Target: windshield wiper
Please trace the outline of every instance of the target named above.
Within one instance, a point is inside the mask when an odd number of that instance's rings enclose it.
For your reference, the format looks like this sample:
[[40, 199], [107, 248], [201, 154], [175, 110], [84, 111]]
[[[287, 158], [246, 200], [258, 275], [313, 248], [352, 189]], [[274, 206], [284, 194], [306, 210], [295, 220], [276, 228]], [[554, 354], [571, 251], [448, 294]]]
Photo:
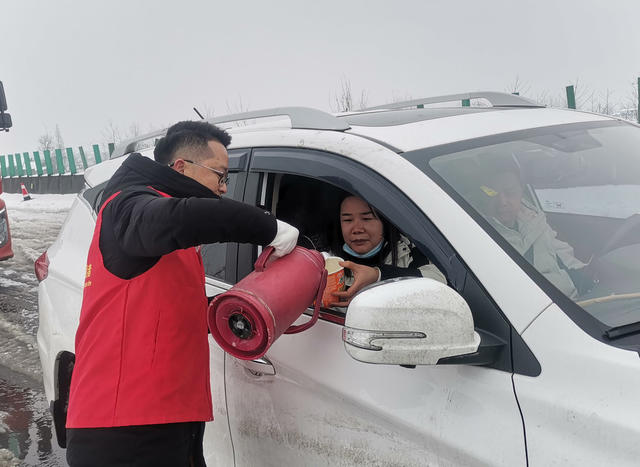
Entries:
[[613, 327], [605, 331], [605, 336], [611, 340], [613, 340], [629, 335], [640, 332], [640, 321], [636, 322], [623, 325]]

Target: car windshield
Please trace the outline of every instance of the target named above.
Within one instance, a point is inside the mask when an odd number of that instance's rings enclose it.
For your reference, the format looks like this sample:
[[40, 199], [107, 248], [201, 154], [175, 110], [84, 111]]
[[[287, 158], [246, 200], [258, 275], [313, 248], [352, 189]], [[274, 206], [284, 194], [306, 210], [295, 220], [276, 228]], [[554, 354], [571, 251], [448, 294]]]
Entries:
[[445, 147], [407, 153], [405, 157], [436, 180], [460, 202], [494, 238], [501, 237], [506, 241], [499, 242], [509, 254], [523, 256], [529, 274], [544, 287], [552, 285], [608, 327], [622, 326], [640, 320], [640, 128], [623, 122], [604, 121], [599, 123], [575, 124], [541, 128], [463, 142]]

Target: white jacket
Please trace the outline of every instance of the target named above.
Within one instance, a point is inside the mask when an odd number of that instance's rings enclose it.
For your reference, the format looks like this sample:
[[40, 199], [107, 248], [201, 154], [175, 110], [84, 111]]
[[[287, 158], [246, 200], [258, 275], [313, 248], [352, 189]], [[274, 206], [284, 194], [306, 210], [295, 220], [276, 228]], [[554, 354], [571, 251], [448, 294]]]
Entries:
[[533, 247], [533, 266], [561, 291], [573, 300], [578, 294], [576, 288], [567, 271], [558, 265], [558, 257], [567, 269], [578, 269], [587, 265], [575, 258], [573, 248], [567, 243], [556, 239], [556, 233], [547, 223], [545, 214], [523, 200], [522, 205], [516, 220], [517, 230], [505, 226], [494, 218], [489, 218], [490, 222], [503, 237], [524, 257], [529, 249]]
[[[408, 268], [413, 260], [411, 254], [411, 250], [416, 247], [405, 237], [401, 235], [397, 245], [397, 266], [403, 268]], [[446, 277], [444, 275], [434, 264], [428, 263], [418, 268], [422, 275], [422, 277], [434, 279], [445, 284], [447, 283]], [[392, 263], [392, 254], [390, 252], [385, 259], [384, 264], [391, 265]]]

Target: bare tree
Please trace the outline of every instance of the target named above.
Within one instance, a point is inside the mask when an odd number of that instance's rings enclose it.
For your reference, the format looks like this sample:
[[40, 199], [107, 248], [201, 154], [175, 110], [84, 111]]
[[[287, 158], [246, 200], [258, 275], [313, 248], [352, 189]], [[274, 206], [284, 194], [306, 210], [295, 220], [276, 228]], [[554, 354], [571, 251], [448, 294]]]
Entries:
[[[65, 147], [61, 132], [58, 124], [56, 124], [54, 134], [51, 134], [48, 130], [38, 138], [38, 148], [40, 152], [49, 151], [53, 152], [55, 149], [60, 149], [64, 151]], [[69, 170], [67, 158], [64, 155], [62, 159], [65, 169]], [[55, 161], [54, 164], [55, 167]]]
[[334, 102], [332, 108], [333, 112], [348, 112], [354, 110], [354, 105], [351, 84], [350, 80], [346, 78], [342, 78], [339, 85], [339, 89], [334, 98]]
[[358, 105], [358, 110], [362, 110], [368, 107], [368, 95], [367, 91], [363, 89], [361, 92]]
[[573, 83], [575, 96], [576, 105], [576, 109], [586, 109], [590, 107], [593, 107], [594, 95], [595, 92], [588, 86], [580, 83], [579, 78], [576, 78], [575, 82]]
[[55, 129], [55, 147], [58, 149], [63, 149], [65, 148], [64, 141], [62, 137], [60, 129], [58, 124], [56, 124]]
[[102, 130], [102, 135], [105, 143], [120, 143], [121, 141], [140, 136], [141, 132], [140, 125], [138, 122], [132, 122], [126, 130], [121, 130], [119, 126], [114, 124], [113, 121], [109, 121], [108, 125]]
[[39, 137], [38, 142], [38, 147], [41, 152], [43, 152], [46, 150], [50, 151], [54, 149], [55, 149], [54, 141], [54, 137], [48, 132], [45, 133]]
[[392, 94], [391, 99], [391, 103], [395, 103], [412, 100], [413, 98], [411, 94], [405, 92], [404, 94], [398, 93], [397, 91], [393, 91]]
[[104, 139], [106, 143], [119, 143], [122, 139], [120, 131], [118, 127], [114, 124], [112, 120], [110, 120], [107, 126], [102, 130], [102, 134]]
[[631, 90], [628, 96], [623, 105], [623, 108], [621, 117], [638, 123], [638, 116], [640, 115], [639, 98], [639, 93], [638, 84], [635, 80], [631, 85]]
[[243, 103], [242, 96], [238, 95], [236, 101], [230, 102], [227, 98], [225, 101], [226, 108], [228, 113], [232, 114], [237, 113], [243, 113], [249, 111], [249, 106]]
[[528, 95], [530, 93], [531, 87], [529, 84], [524, 82], [520, 80], [519, 75], [516, 75], [514, 81], [507, 87], [506, 91], [512, 94], [524, 95]]
[[205, 104], [200, 107], [197, 107], [198, 111], [203, 115], [205, 119], [209, 119], [214, 117], [215, 115], [214, 107], [212, 107], [205, 103]]
[[550, 94], [548, 90], [544, 90], [539, 92], [532, 98], [535, 102], [548, 107], [555, 108], [566, 108], [566, 95], [561, 92], [558, 92], [553, 95]]
[[591, 111], [607, 115], [612, 115], [616, 113], [616, 104], [612, 103], [611, 96], [612, 95], [611, 90], [607, 88], [603, 96], [601, 96], [594, 93], [594, 97], [592, 97]]
[[[239, 94], [234, 102], [230, 103], [228, 99], [225, 102], [228, 114], [234, 114], [248, 112], [249, 110], [249, 106], [244, 104], [241, 96]], [[247, 125], [248, 121], [244, 120], [242, 121], [237, 121], [233, 122], [233, 126], [238, 127]]]
[[367, 90], [363, 89], [360, 91], [358, 100], [356, 103], [350, 80], [343, 76], [339, 83], [339, 88], [335, 95], [332, 97], [329, 105], [332, 111], [338, 113], [364, 109], [368, 107], [369, 96]]
[[136, 137], [140, 135], [140, 125], [136, 122], [130, 124], [129, 128], [125, 135], [127, 139], [128, 138], [132, 138]]
[[[100, 145], [101, 154], [109, 154], [109, 144], [112, 143], [116, 145], [123, 141], [140, 136], [141, 132], [140, 124], [137, 122], [133, 122], [128, 126], [126, 130], [121, 130], [120, 127], [110, 120], [107, 126], [102, 131], [103, 142]], [[152, 142], [141, 142], [138, 149], [144, 149], [151, 146]]]

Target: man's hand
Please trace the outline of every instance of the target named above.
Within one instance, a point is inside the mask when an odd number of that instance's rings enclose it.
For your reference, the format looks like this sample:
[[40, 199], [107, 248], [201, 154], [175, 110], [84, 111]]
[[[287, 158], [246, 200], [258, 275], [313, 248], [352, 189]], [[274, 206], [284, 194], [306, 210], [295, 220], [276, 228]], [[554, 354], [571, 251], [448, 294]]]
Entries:
[[289, 253], [295, 248], [297, 241], [299, 232], [298, 229], [282, 221], [277, 220], [277, 233], [273, 240], [268, 246], [274, 247], [273, 257], [282, 257]]
[[354, 276], [354, 282], [348, 290], [343, 292], [334, 292], [333, 295], [339, 298], [342, 301], [331, 303], [332, 306], [346, 307], [358, 291], [367, 286], [378, 281], [380, 277], [380, 271], [378, 268], [362, 265], [349, 261], [339, 262], [340, 266], [351, 270]]

